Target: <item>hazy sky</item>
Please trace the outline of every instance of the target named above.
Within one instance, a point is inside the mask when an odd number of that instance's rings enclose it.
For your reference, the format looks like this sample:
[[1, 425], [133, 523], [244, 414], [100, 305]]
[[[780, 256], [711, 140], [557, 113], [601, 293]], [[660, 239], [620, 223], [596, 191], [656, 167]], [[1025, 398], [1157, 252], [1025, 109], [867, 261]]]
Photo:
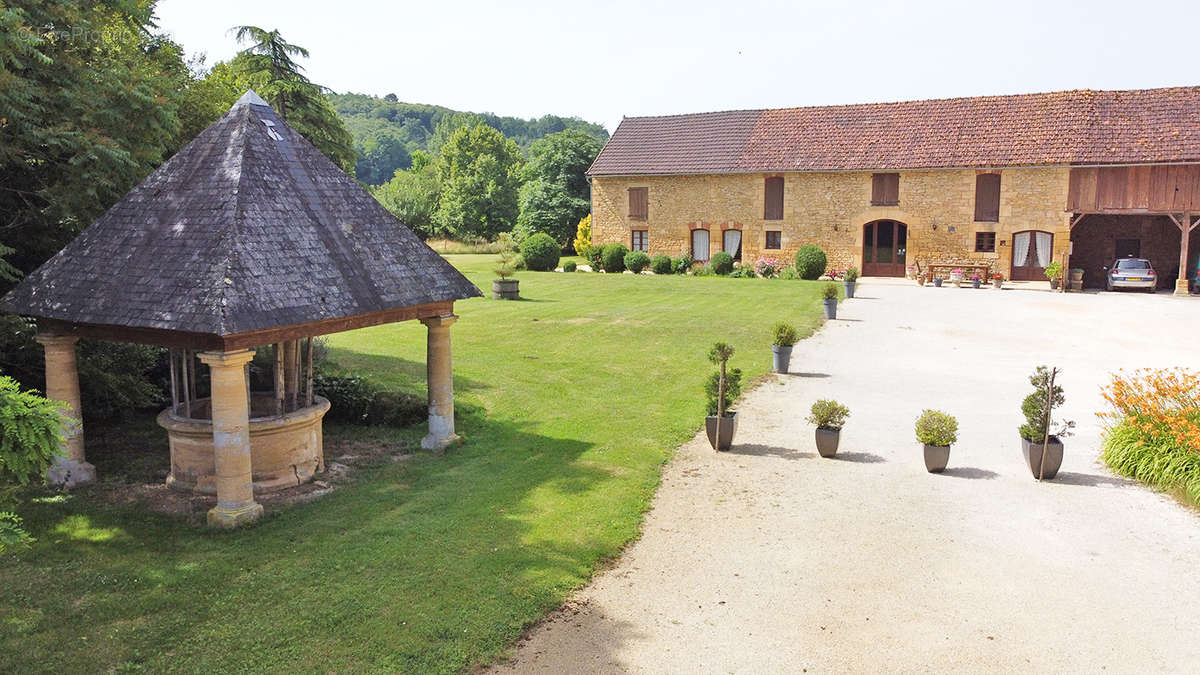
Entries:
[[623, 116], [1033, 92], [1078, 88], [1118, 89], [1200, 84], [1196, 42], [1178, 29], [1198, 25], [1200, 2], [1023, 0], [932, 2], [772, 2], [765, 0], [669, 2], [630, 1], [420, 2], [162, 0], [158, 7], [159, 24], [192, 53], [205, 52], [210, 62], [230, 58], [238, 48], [227, 29], [240, 23], [281, 30], [286, 39], [310, 49], [307, 71], [312, 80], [340, 92], [395, 93], [402, 101], [438, 104], [458, 109], [532, 118], [547, 113], [578, 116], [614, 129]]

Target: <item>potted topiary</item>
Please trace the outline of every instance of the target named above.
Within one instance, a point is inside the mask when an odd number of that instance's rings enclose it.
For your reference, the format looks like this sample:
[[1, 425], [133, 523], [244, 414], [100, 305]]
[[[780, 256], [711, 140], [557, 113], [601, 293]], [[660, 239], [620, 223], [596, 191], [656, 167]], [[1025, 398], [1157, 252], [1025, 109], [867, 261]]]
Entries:
[[493, 280], [493, 299], [507, 299], [514, 300], [519, 299], [519, 280], [511, 278], [514, 273], [514, 258], [512, 237], [509, 233], [502, 233], [497, 240], [502, 246], [499, 252], [500, 266], [494, 270], [498, 278]]
[[933, 410], [925, 410], [916, 421], [915, 430], [917, 440], [924, 445], [924, 459], [927, 470], [932, 473], [941, 473], [947, 466], [951, 446], [957, 439], [958, 422], [954, 417], [944, 412]]
[[1051, 289], [1056, 290], [1059, 288], [1062, 275], [1062, 264], [1057, 261], [1053, 261], [1046, 266], [1044, 273], [1050, 283]]
[[822, 294], [825, 317], [828, 320], [836, 319], [838, 299], [837, 288], [835, 284], [831, 282], [827, 282], [822, 289]]
[[[1076, 424], [1072, 421], [1054, 422], [1051, 417], [1053, 409], [1062, 405], [1065, 400], [1063, 388], [1054, 383], [1060, 370], [1038, 366], [1029, 379], [1035, 390], [1025, 398], [1021, 408], [1026, 420], [1019, 428], [1023, 455], [1034, 477], [1040, 480], [1044, 478], [1053, 479], [1062, 464], [1064, 447], [1061, 438], [1069, 435]], [[1058, 430], [1051, 431], [1056, 425]]]
[[776, 373], [787, 373], [789, 368], [791, 354], [794, 346], [799, 340], [799, 336], [795, 327], [785, 322], [778, 322], [773, 328], [773, 341], [772, 345], [773, 359], [773, 366]]
[[840, 430], [844, 425], [849, 413], [848, 408], [833, 400], [818, 400], [812, 406], [807, 421], [816, 426], [815, 435], [816, 446], [821, 457], [831, 457], [835, 455], [840, 441]]
[[859, 273], [856, 267], [848, 267], [844, 274], [844, 281], [845, 297], [853, 299], [857, 280]]
[[709, 361], [719, 365], [719, 370], [711, 374], [706, 383], [705, 389], [708, 401], [706, 424], [706, 432], [711, 445], [715, 450], [722, 451], [730, 450], [737, 426], [737, 413], [729, 410], [729, 405], [737, 399], [741, 390], [741, 371], [737, 369], [727, 370], [727, 362], [734, 352], [733, 347], [723, 342], [716, 342], [708, 354]]

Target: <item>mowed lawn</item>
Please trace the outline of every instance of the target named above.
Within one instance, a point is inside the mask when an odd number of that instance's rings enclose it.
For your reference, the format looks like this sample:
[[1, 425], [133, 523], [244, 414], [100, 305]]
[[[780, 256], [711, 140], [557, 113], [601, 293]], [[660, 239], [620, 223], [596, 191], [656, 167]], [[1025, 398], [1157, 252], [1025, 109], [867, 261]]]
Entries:
[[[292, 507], [238, 532], [212, 532], [132, 505], [101, 505], [85, 490], [28, 504], [20, 511], [39, 540], [32, 552], [0, 560], [0, 672], [200, 671], [453, 672], [490, 660], [634, 538], [659, 479], [660, 465], [702, 425], [707, 350], [718, 339], [738, 348], [732, 363], [752, 378], [770, 367], [770, 326], [777, 320], [792, 321], [807, 335], [820, 324], [820, 283], [797, 281], [520, 272], [522, 302], [475, 299], [455, 305], [461, 319], [452, 327], [458, 430], [467, 442], [438, 458], [427, 454], [367, 471], [360, 481], [314, 503]], [[395, 387], [424, 391], [425, 328], [413, 321], [333, 336], [331, 358], [338, 367]], [[326, 436], [416, 445], [424, 428], [402, 430], [330, 428]], [[483, 290], [490, 291], [493, 256], [448, 256]]]

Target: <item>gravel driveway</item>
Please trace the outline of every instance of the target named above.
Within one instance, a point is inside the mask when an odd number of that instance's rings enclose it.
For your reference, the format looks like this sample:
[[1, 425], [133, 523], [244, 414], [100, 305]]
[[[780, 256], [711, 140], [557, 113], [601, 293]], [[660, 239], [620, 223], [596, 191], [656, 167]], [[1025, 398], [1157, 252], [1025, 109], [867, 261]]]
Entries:
[[[1163, 295], [1055, 294], [1033, 290], [935, 289], [892, 280], [864, 280], [858, 298], [841, 304], [838, 319], [795, 347], [791, 374], [772, 378], [745, 397], [735, 451], [717, 455], [700, 436], [681, 448], [668, 467], [640, 538], [622, 558], [523, 639], [501, 672], [651, 672], [1024, 671], [1195, 672], [1200, 663], [1200, 515], [1153, 491], [1111, 474], [1098, 462], [1100, 387], [1117, 368], [1181, 365], [1197, 367], [1200, 301]], [[1016, 431], [1030, 373], [1037, 364], [1059, 365], [1068, 400], [1063, 415], [1079, 422], [1057, 480], [1038, 485], [1023, 465]], [[959, 417], [961, 433], [944, 476], [927, 474], [911, 427], [922, 408], [941, 408]], [[817, 457], [806, 410], [816, 398], [837, 398], [852, 409], [837, 460]]]

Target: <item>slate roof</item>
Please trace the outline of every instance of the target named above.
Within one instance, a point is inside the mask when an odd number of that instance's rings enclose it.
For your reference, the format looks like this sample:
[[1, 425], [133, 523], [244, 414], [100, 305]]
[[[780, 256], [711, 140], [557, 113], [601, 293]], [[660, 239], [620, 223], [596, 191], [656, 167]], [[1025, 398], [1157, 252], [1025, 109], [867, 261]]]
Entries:
[[165, 330], [221, 336], [478, 296], [481, 291], [383, 208], [375, 199], [294, 130], [253, 92], [247, 92], [228, 112], [146, 178], [60, 252], [27, 277], [0, 302], [6, 311], [67, 322]]
[[1200, 86], [1148, 90], [1108, 91], [1078, 90], [1050, 93], [818, 107], [736, 111], [624, 119], [590, 168], [589, 175], [660, 175], [802, 171], [829, 171], [1184, 162], [1200, 162]]

